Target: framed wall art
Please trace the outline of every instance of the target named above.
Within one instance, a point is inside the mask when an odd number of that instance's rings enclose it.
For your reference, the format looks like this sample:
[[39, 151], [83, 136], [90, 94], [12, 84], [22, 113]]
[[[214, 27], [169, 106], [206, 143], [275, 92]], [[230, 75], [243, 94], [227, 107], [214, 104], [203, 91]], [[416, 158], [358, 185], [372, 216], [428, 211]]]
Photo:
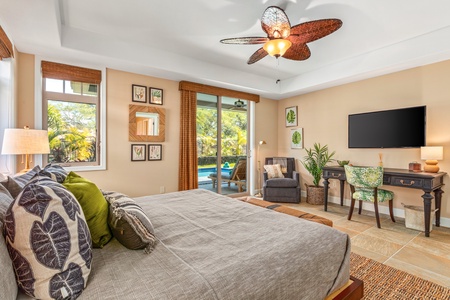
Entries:
[[298, 126], [297, 110], [297, 106], [293, 106], [291, 107], [287, 107], [285, 110], [285, 119], [286, 127], [291, 127]]
[[290, 139], [291, 143], [291, 148], [294, 149], [302, 149], [303, 147], [303, 128], [297, 128], [295, 129], [291, 129]]
[[150, 87], [149, 90], [149, 96], [150, 94], [149, 103], [152, 104], [163, 105], [163, 90], [161, 89]]
[[131, 147], [131, 161], [146, 161], [146, 145], [144, 144], [132, 144]]
[[162, 160], [162, 145], [160, 144], [149, 144], [148, 147], [148, 159], [149, 161]]
[[132, 87], [132, 101], [135, 102], [146, 103], [147, 101], [147, 87], [145, 86], [137, 85], [133, 84]]

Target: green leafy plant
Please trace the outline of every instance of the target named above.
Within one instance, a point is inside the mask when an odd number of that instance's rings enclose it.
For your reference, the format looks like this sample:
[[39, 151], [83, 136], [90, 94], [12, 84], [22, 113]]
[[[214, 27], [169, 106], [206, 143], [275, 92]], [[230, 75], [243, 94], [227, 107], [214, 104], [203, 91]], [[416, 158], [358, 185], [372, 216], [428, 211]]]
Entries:
[[297, 131], [295, 131], [292, 136], [292, 143], [297, 145], [300, 144], [301, 140], [301, 134]]
[[286, 118], [288, 122], [289, 123], [293, 123], [295, 122], [295, 118], [296, 118], [294, 110], [292, 110], [290, 109], [287, 114], [286, 117]]
[[313, 183], [315, 187], [319, 186], [319, 182], [322, 176], [322, 170], [324, 166], [328, 163], [335, 160], [331, 158], [334, 156], [335, 152], [329, 153], [328, 147], [327, 145], [321, 146], [320, 143], [315, 143], [313, 147], [314, 148], [306, 149], [307, 154], [302, 162], [303, 165], [307, 170], [313, 177]]

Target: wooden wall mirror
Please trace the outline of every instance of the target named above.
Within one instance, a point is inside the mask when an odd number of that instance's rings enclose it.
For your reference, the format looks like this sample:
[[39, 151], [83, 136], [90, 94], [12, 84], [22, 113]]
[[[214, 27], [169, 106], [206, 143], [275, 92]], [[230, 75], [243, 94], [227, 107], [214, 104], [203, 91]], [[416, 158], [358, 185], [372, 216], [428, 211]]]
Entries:
[[134, 142], [165, 142], [165, 109], [148, 106], [135, 105], [131, 104], [129, 106], [129, 141]]

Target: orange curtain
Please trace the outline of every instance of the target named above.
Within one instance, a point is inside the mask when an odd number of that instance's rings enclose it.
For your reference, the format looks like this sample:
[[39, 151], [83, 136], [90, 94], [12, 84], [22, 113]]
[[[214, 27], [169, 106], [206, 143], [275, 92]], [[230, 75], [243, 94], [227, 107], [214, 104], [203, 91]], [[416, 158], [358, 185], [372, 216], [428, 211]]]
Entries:
[[196, 129], [196, 122], [197, 94], [195, 91], [183, 90], [180, 84], [181, 96], [180, 123], [180, 143], [179, 166], [179, 191], [194, 189], [198, 188], [198, 171], [197, 152]]

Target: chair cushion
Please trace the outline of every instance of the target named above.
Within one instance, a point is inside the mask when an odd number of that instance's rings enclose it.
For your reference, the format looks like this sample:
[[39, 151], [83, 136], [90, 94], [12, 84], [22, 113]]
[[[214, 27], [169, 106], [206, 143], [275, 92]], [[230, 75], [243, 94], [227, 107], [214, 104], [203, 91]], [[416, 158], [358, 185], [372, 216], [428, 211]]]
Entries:
[[78, 297], [86, 285], [91, 267], [92, 255], [90, 234], [82, 211], [80, 206], [72, 194], [60, 184], [46, 177], [39, 177], [27, 184], [8, 210], [5, 217], [5, 237], [8, 251], [14, 267], [18, 286], [29, 296], [39, 299], [74, 299]]
[[[374, 202], [374, 189], [368, 188], [355, 188], [355, 192], [353, 194], [353, 199], [358, 200]], [[377, 197], [377, 201], [379, 202], [383, 202], [388, 201], [393, 199], [394, 195], [395, 194], [391, 191], [386, 190], [382, 189], [378, 189]]]
[[281, 168], [280, 164], [275, 164], [271, 165], [264, 165], [264, 168], [268, 175], [268, 177], [269, 179], [274, 178], [284, 178], [284, 176], [281, 170]]
[[267, 186], [266, 187], [285, 188], [294, 188], [298, 186], [298, 181], [294, 180], [296, 179], [288, 178], [271, 178], [273, 179], [268, 179], [265, 184]]

